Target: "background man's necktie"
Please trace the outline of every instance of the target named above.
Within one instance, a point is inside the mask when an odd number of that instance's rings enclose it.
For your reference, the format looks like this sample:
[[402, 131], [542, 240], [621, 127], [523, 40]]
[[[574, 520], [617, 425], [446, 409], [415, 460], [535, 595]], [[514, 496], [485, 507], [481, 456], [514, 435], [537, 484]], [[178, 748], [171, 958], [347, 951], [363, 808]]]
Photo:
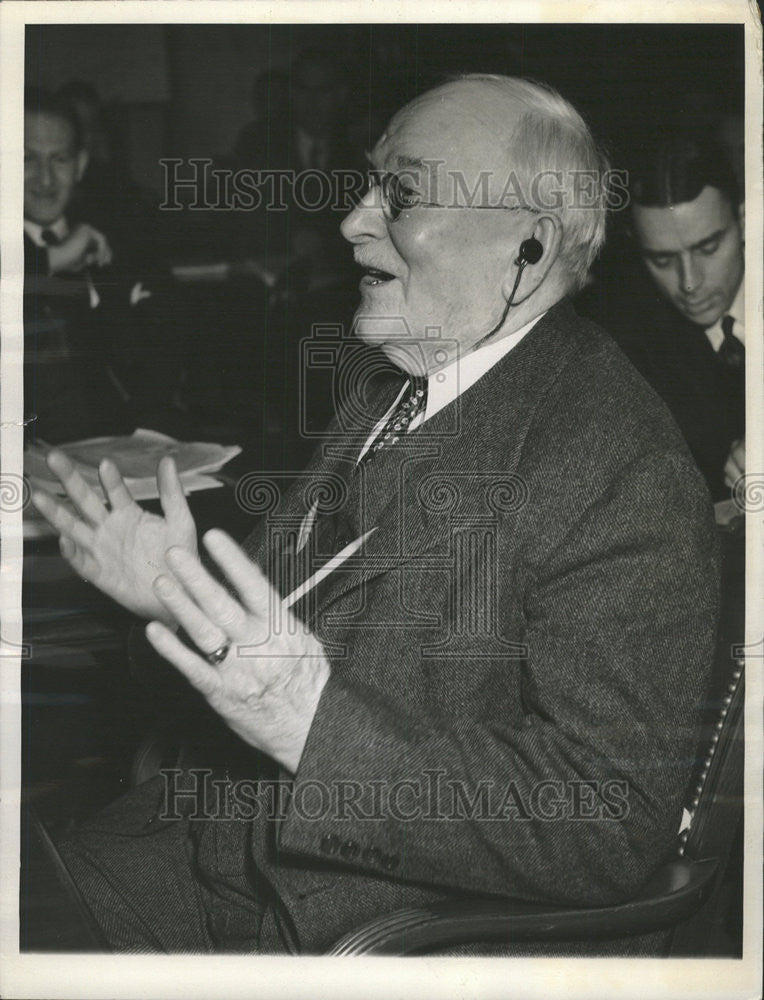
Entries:
[[41, 231], [41, 238], [47, 246], [59, 246], [62, 241], [58, 235], [51, 229], [48, 228]]
[[718, 354], [719, 358], [728, 370], [732, 372], [743, 372], [745, 363], [745, 349], [743, 344], [733, 333], [735, 319], [730, 315], [725, 315], [721, 324], [724, 340], [719, 349]]
[[358, 461], [357, 469], [363, 466], [376, 454], [385, 447], [389, 447], [395, 444], [401, 436], [406, 434], [411, 421], [425, 408], [427, 397], [427, 378], [419, 376], [409, 376], [407, 388], [397, 405], [394, 411], [381, 429], [374, 441]]

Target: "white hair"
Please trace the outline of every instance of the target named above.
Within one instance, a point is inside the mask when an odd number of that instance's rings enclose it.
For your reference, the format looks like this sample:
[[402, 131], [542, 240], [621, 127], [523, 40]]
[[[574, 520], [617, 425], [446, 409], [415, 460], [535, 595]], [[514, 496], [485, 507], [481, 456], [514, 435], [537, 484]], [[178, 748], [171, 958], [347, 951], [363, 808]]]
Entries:
[[514, 172], [526, 197], [533, 208], [557, 215], [562, 223], [560, 258], [575, 288], [585, 284], [589, 270], [605, 242], [608, 193], [609, 163], [603, 151], [598, 147], [587, 124], [573, 106], [551, 87], [531, 80], [490, 74], [465, 74], [455, 79], [480, 82], [496, 87], [498, 93], [523, 109], [521, 117], [507, 138], [506, 151], [508, 165]]

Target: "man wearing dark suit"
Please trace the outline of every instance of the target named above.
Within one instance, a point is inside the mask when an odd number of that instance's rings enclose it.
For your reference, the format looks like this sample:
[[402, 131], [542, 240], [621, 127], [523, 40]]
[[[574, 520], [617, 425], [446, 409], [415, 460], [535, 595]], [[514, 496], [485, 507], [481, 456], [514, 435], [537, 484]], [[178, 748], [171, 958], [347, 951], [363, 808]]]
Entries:
[[[374, 371], [360, 368], [357, 390], [303, 476], [252, 476], [250, 499], [266, 516], [241, 549], [219, 530], [207, 533], [204, 546], [226, 581], [222, 587], [197, 559], [196, 532], [171, 462], [158, 469], [165, 518], [146, 518], [131, 500], [113, 464], [101, 467], [108, 512], [60, 454], [49, 459], [78, 510], [76, 517], [42, 494], [34, 502], [61, 534], [61, 550], [77, 571], [150, 623], [146, 636], [236, 736], [237, 748], [223, 753], [217, 787], [230, 789], [229, 806], [201, 792], [199, 772], [158, 776], [117, 802], [61, 847], [69, 867], [115, 950], [321, 951], [357, 923], [397, 908], [477, 894], [598, 904], [629, 898], [670, 852], [679, 825], [714, 640], [717, 597], [714, 528], [703, 483], [667, 410], [605, 334], [576, 315], [564, 299], [584, 278], [604, 236], [604, 200], [588, 208], [551, 196], [584, 170], [604, 185], [606, 166], [579, 114], [552, 90], [522, 80], [474, 75], [429, 91], [396, 114], [373, 150], [370, 190], [341, 226], [364, 273], [355, 327], [359, 339], [381, 350], [403, 374], [398, 385], [372, 388]], [[570, 951], [657, 953], [660, 935], [627, 942], [570, 946]]]
[[52, 440], [67, 440], [92, 430], [91, 393], [87, 393], [82, 365], [81, 340], [95, 292], [92, 282], [85, 282], [91, 270], [108, 264], [113, 254], [107, 238], [98, 229], [86, 223], [71, 226], [67, 214], [77, 187], [87, 165], [87, 154], [82, 145], [78, 122], [72, 111], [45, 92], [29, 91], [26, 96], [25, 123], [24, 238], [25, 272], [25, 407], [33, 434]]
[[632, 357], [672, 411], [715, 500], [725, 499], [737, 479], [745, 472], [745, 346], [744, 283], [744, 215], [734, 172], [722, 147], [679, 136], [652, 150], [632, 184], [632, 222], [635, 239], [647, 270], [664, 302], [648, 320], [646, 308], [636, 311], [645, 322], [639, 336], [632, 339]]
[[89, 162], [81, 127], [72, 107], [56, 95], [30, 88], [25, 95], [24, 253], [25, 257], [25, 404], [31, 433], [54, 443], [88, 435], [130, 431], [140, 422], [172, 431], [172, 384], [178, 382], [178, 345], [174, 344], [178, 307], [166, 281], [151, 262], [145, 246], [136, 247], [131, 257], [122, 238], [115, 240], [104, 233], [116, 220], [84, 218], [78, 203], [78, 187]]

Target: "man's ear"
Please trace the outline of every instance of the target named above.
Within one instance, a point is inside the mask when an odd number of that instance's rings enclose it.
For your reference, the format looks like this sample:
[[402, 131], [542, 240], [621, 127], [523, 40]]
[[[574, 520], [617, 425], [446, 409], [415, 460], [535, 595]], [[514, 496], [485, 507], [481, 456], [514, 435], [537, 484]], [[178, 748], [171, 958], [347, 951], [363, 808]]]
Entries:
[[76, 160], [76, 179], [78, 183], [82, 178], [83, 177], [89, 161], [89, 155], [86, 149], [82, 149], [77, 153]]
[[[545, 214], [537, 217], [524, 239], [534, 238], [541, 246], [542, 250], [540, 258], [535, 263], [527, 262], [523, 268], [523, 274], [513, 300], [514, 304], [518, 304], [533, 294], [546, 278], [559, 256], [563, 232], [561, 220], [554, 214]], [[502, 287], [505, 298], [509, 300], [517, 275], [517, 260], [522, 239], [512, 254], [511, 262]]]

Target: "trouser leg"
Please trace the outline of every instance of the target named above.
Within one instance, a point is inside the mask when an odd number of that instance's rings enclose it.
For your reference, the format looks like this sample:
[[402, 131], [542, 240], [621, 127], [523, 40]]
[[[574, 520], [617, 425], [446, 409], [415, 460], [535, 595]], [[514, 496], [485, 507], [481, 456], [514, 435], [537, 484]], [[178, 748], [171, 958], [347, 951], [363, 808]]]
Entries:
[[212, 950], [212, 942], [207, 925], [203, 892], [194, 874], [187, 820], [162, 820], [157, 816], [158, 794], [149, 782], [111, 805], [57, 846], [72, 877], [113, 950], [123, 952], [208, 952]]
[[105, 809], [58, 846], [62, 856], [85, 901], [113, 949], [122, 952], [208, 952], [217, 951], [256, 952], [260, 929], [269, 901], [269, 887], [253, 872], [249, 845], [250, 829], [247, 823], [183, 818], [163, 819], [164, 790], [160, 779], [142, 785]]

